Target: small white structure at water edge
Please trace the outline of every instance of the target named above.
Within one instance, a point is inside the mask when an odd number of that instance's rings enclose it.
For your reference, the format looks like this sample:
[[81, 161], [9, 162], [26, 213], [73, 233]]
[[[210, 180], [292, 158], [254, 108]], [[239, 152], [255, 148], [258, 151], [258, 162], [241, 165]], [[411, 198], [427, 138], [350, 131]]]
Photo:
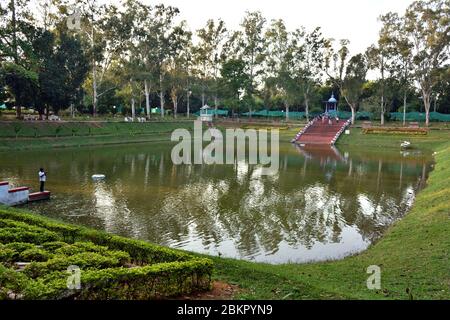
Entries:
[[200, 109], [200, 114], [198, 118], [198, 120], [205, 122], [212, 122], [213, 116], [211, 112], [209, 112], [210, 108], [207, 104]]
[[10, 206], [26, 203], [28, 202], [29, 198], [29, 188], [27, 187], [22, 187], [9, 189], [9, 183], [5, 181], [4, 182], [0, 182], [0, 204], [4, 204]]
[[92, 179], [95, 180], [102, 180], [106, 178], [107, 177], [103, 174], [94, 174], [93, 176], [92, 174]]

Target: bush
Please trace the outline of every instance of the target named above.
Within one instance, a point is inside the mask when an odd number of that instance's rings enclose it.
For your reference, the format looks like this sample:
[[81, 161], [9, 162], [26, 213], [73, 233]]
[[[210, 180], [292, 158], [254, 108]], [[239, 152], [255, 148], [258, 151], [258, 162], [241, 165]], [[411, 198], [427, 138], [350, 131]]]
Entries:
[[[141, 241], [129, 239], [81, 227], [73, 226], [12, 209], [0, 209], [0, 299], [16, 298], [31, 299], [146, 299], [177, 295], [195, 290], [206, 290], [210, 288], [213, 265], [211, 260], [198, 258], [187, 253]], [[78, 266], [81, 271], [82, 290], [67, 290], [67, 268], [72, 265]], [[30, 262], [21, 273], [7, 267], [20, 258]]]
[[53, 255], [43, 249], [37, 248], [32, 248], [24, 251], [20, 254], [20, 257], [26, 261], [46, 261]]
[[403, 127], [405, 128], [397, 127], [374, 127], [370, 128], [365, 128], [361, 131], [365, 134], [387, 134], [406, 135], [404, 134], [411, 135], [427, 135], [428, 133], [428, 129], [424, 128], [415, 128]]

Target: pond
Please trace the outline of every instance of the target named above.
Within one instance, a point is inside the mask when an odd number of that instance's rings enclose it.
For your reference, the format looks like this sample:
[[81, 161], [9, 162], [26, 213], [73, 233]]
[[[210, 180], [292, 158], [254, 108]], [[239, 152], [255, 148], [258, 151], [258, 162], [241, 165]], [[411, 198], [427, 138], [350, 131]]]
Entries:
[[[261, 167], [240, 162], [233, 165], [173, 165], [170, 157], [172, 146], [169, 142], [104, 147], [0, 153], [0, 180], [6, 180], [15, 186], [26, 185], [38, 190], [37, 171], [42, 166], [47, 170], [48, 180], [46, 187], [53, 193], [50, 201], [28, 204], [23, 207], [54, 218], [164, 245], [196, 252], [261, 262], [278, 263], [318, 261], [341, 258], [364, 250], [372, 243], [378, 240], [391, 224], [405, 215], [411, 206], [418, 191], [423, 188], [432, 163], [431, 155], [416, 151], [403, 153], [399, 150], [388, 151], [355, 149], [306, 149], [287, 143], [280, 145], [280, 169], [275, 175], [261, 176]], [[105, 181], [92, 181], [92, 174], [106, 174]]]

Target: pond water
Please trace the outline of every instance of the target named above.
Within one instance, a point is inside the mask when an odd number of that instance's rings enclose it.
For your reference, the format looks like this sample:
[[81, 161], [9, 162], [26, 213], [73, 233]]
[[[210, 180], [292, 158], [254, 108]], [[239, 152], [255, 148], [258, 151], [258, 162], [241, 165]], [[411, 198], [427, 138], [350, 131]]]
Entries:
[[[233, 165], [173, 165], [170, 157], [172, 144], [152, 144], [7, 153], [0, 154], [0, 180], [7, 180], [15, 186], [26, 185], [38, 190], [37, 171], [42, 166], [47, 170], [48, 178], [46, 188], [52, 191], [51, 201], [28, 204], [23, 207], [51, 217], [104, 230], [121, 235], [146, 240], [163, 245], [192, 251], [255, 261], [276, 263], [318, 261], [328, 259], [336, 259], [364, 250], [381, 236], [392, 223], [406, 214], [419, 190], [423, 187], [432, 164], [431, 155], [418, 152], [402, 153], [398, 150], [388, 152], [338, 149], [304, 149], [287, 143], [280, 146], [280, 169], [275, 175], [261, 176], [261, 167], [240, 162]], [[92, 181], [91, 176], [98, 173], [107, 175], [104, 181]]]

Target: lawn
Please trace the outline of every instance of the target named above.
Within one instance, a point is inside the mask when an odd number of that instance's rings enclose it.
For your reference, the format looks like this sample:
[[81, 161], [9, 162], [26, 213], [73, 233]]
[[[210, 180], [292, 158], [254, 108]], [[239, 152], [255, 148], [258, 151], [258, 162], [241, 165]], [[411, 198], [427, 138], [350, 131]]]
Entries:
[[[419, 193], [412, 209], [404, 218], [393, 225], [381, 240], [362, 253], [342, 260], [317, 263], [270, 265], [216, 257], [205, 257], [214, 261], [213, 279], [239, 286], [240, 290], [234, 298], [241, 299], [448, 299], [450, 295], [450, 204], [450, 130], [432, 130], [425, 136], [414, 136], [390, 134], [363, 134], [360, 128], [351, 128], [351, 135], [345, 135], [338, 141], [338, 145], [346, 145], [350, 148], [395, 148], [400, 150], [400, 143], [405, 140], [411, 141], [415, 148], [428, 149], [435, 152], [436, 165], [429, 178], [427, 187]], [[381, 268], [381, 290], [369, 290], [365, 284], [369, 275], [366, 268], [374, 264]], [[296, 134], [297, 128], [282, 130], [281, 139], [288, 141]], [[205, 256], [194, 254], [198, 257]]]
[[[436, 165], [429, 178], [427, 187], [420, 192], [411, 211], [401, 220], [394, 224], [380, 241], [361, 254], [338, 261], [332, 261], [319, 263], [270, 265], [215, 257], [215, 279], [238, 285], [242, 290], [236, 298], [253, 299], [450, 299], [450, 201], [450, 156], [449, 131], [432, 131], [426, 136], [363, 135], [360, 129], [352, 129], [350, 135], [342, 138], [338, 144], [358, 148], [364, 145], [371, 148], [399, 148], [400, 142], [406, 139], [411, 141], [415, 147], [435, 150]], [[381, 290], [369, 290], [366, 285], [368, 276], [367, 269], [371, 264], [381, 267]]]

